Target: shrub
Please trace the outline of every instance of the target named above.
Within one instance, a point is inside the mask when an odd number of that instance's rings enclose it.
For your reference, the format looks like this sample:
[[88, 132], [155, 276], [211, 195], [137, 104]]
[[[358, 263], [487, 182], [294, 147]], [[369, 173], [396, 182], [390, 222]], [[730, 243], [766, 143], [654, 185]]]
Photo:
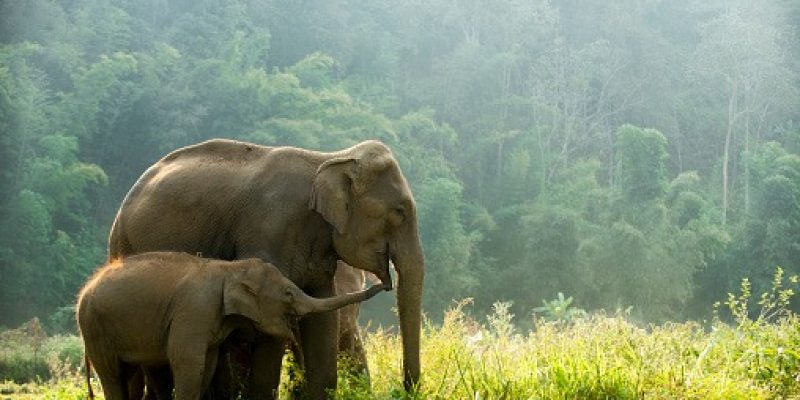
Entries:
[[19, 383], [49, 378], [49, 368], [45, 356], [41, 350], [42, 344], [47, 337], [38, 319], [34, 318], [16, 329], [5, 331], [0, 334], [0, 380], [10, 380]]
[[41, 349], [47, 360], [51, 370], [61, 369], [65, 368], [75, 370], [83, 368], [84, 360], [84, 355], [83, 342], [79, 336], [71, 335], [56, 335], [45, 340]]
[[0, 381], [12, 381], [18, 383], [32, 382], [52, 379], [64, 374], [82, 368], [83, 364], [83, 347], [82, 342], [78, 336], [70, 335], [58, 335], [51, 337], [47, 337], [38, 319], [35, 318], [17, 328], [0, 333]]

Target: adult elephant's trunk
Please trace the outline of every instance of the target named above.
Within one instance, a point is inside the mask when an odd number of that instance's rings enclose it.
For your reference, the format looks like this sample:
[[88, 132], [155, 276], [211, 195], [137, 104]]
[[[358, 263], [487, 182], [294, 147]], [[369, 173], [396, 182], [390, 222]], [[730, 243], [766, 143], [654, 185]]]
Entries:
[[396, 247], [393, 259], [398, 274], [397, 299], [399, 318], [403, 347], [403, 360], [404, 386], [407, 391], [412, 389], [419, 382], [420, 372], [420, 346], [421, 324], [421, 305], [424, 277], [424, 260], [421, 245], [415, 228], [412, 233], [406, 237], [406, 242]]

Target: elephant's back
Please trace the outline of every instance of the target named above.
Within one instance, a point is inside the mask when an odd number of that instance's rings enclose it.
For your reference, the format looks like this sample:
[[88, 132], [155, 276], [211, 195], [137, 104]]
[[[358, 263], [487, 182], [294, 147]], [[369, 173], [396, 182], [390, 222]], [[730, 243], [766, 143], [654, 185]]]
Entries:
[[180, 293], [179, 288], [185, 287], [194, 278], [199, 277], [198, 271], [204, 271], [203, 265], [205, 261], [187, 254], [162, 252], [163, 253], [148, 253], [117, 259], [98, 269], [80, 292], [78, 303], [77, 318], [82, 334], [89, 339], [99, 340], [116, 343], [117, 351], [156, 344], [163, 340], [159, 332], [165, 332], [168, 326], [175, 307], [175, 296]]
[[201, 159], [210, 162], [218, 162], [222, 161], [235, 162], [245, 162], [263, 157], [270, 153], [275, 148], [256, 144], [234, 140], [226, 139], [213, 139], [187, 146], [174, 150], [162, 158], [158, 163], [168, 163], [188, 158], [197, 159]]
[[148, 168], [132, 187], [124, 199], [115, 219], [109, 239], [109, 259], [150, 251], [181, 251], [223, 258], [232, 257], [234, 244], [230, 242], [227, 231], [235, 222], [248, 199], [247, 193], [263, 166], [263, 160], [268, 158], [273, 148], [229, 140], [217, 139], [182, 148], [172, 152]]
[[227, 189], [221, 195], [245, 186], [244, 180], [258, 173], [275, 148], [244, 142], [226, 139], [214, 139], [174, 150], [155, 163], [144, 172], [131, 188], [122, 204], [123, 208], [137, 202], [146, 201], [148, 195], [172, 195], [171, 190], [194, 194], [195, 190], [205, 187], [211, 190]]
[[147, 169], [130, 190], [120, 207], [109, 238], [109, 259], [151, 251], [178, 251], [229, 260], [237, 257], [236, 230], [258, 229], [255, 225], [275, 217], [275, 210], [298, 209], [306, 210], [311, 182], [318, 166], [324, 160], [324, 154], [290, 147], [269, 147], [226, 139], [214, 139], [173, 151]]

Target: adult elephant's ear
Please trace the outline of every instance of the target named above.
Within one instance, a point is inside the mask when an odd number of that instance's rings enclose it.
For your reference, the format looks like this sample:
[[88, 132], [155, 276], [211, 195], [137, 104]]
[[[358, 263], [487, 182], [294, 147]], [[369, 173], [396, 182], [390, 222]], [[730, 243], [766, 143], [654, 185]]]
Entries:
[[314, 179], [310, 196], [309, 208], [315, 210], [341, 234], [345, 233], [350, 210], [352, 183], [357, 160], [353, 158], [335, 158], [325, 162], [318, 168]]

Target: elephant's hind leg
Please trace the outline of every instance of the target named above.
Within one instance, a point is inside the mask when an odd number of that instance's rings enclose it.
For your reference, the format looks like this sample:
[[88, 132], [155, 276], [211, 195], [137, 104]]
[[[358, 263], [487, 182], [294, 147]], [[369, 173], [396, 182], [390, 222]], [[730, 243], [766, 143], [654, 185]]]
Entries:
[[145, 380], [143, 371], [140, 370], [133, 373], [127, 381], [126, 389], [128, 393], [129, 399], [143, 399], [145, 392]]
[[106, 400], [129, 400], [128, 383], [134, 372], [134, 368], [119, 361], [114, 357], [109, 357], [99, 360], [93, 361], [93, 365], [96, 372], [100, 379], [104, 395]]
[[278, 396], [278, 391], [283, 357], [285, 352], [285, 340], [283, 339], [271, 336], [266, 336], [254, 346], [252, 368], [249, 381], [249, 398], [254, 400], [269, 399], [276, 399]]
[[172, 397], [173, 384], [172, 375], [169, 365], [163, 365], [165, 366], [151, 367], [144, 368], [146, 380], [148, 399], [166, 400], [170, 400]]

